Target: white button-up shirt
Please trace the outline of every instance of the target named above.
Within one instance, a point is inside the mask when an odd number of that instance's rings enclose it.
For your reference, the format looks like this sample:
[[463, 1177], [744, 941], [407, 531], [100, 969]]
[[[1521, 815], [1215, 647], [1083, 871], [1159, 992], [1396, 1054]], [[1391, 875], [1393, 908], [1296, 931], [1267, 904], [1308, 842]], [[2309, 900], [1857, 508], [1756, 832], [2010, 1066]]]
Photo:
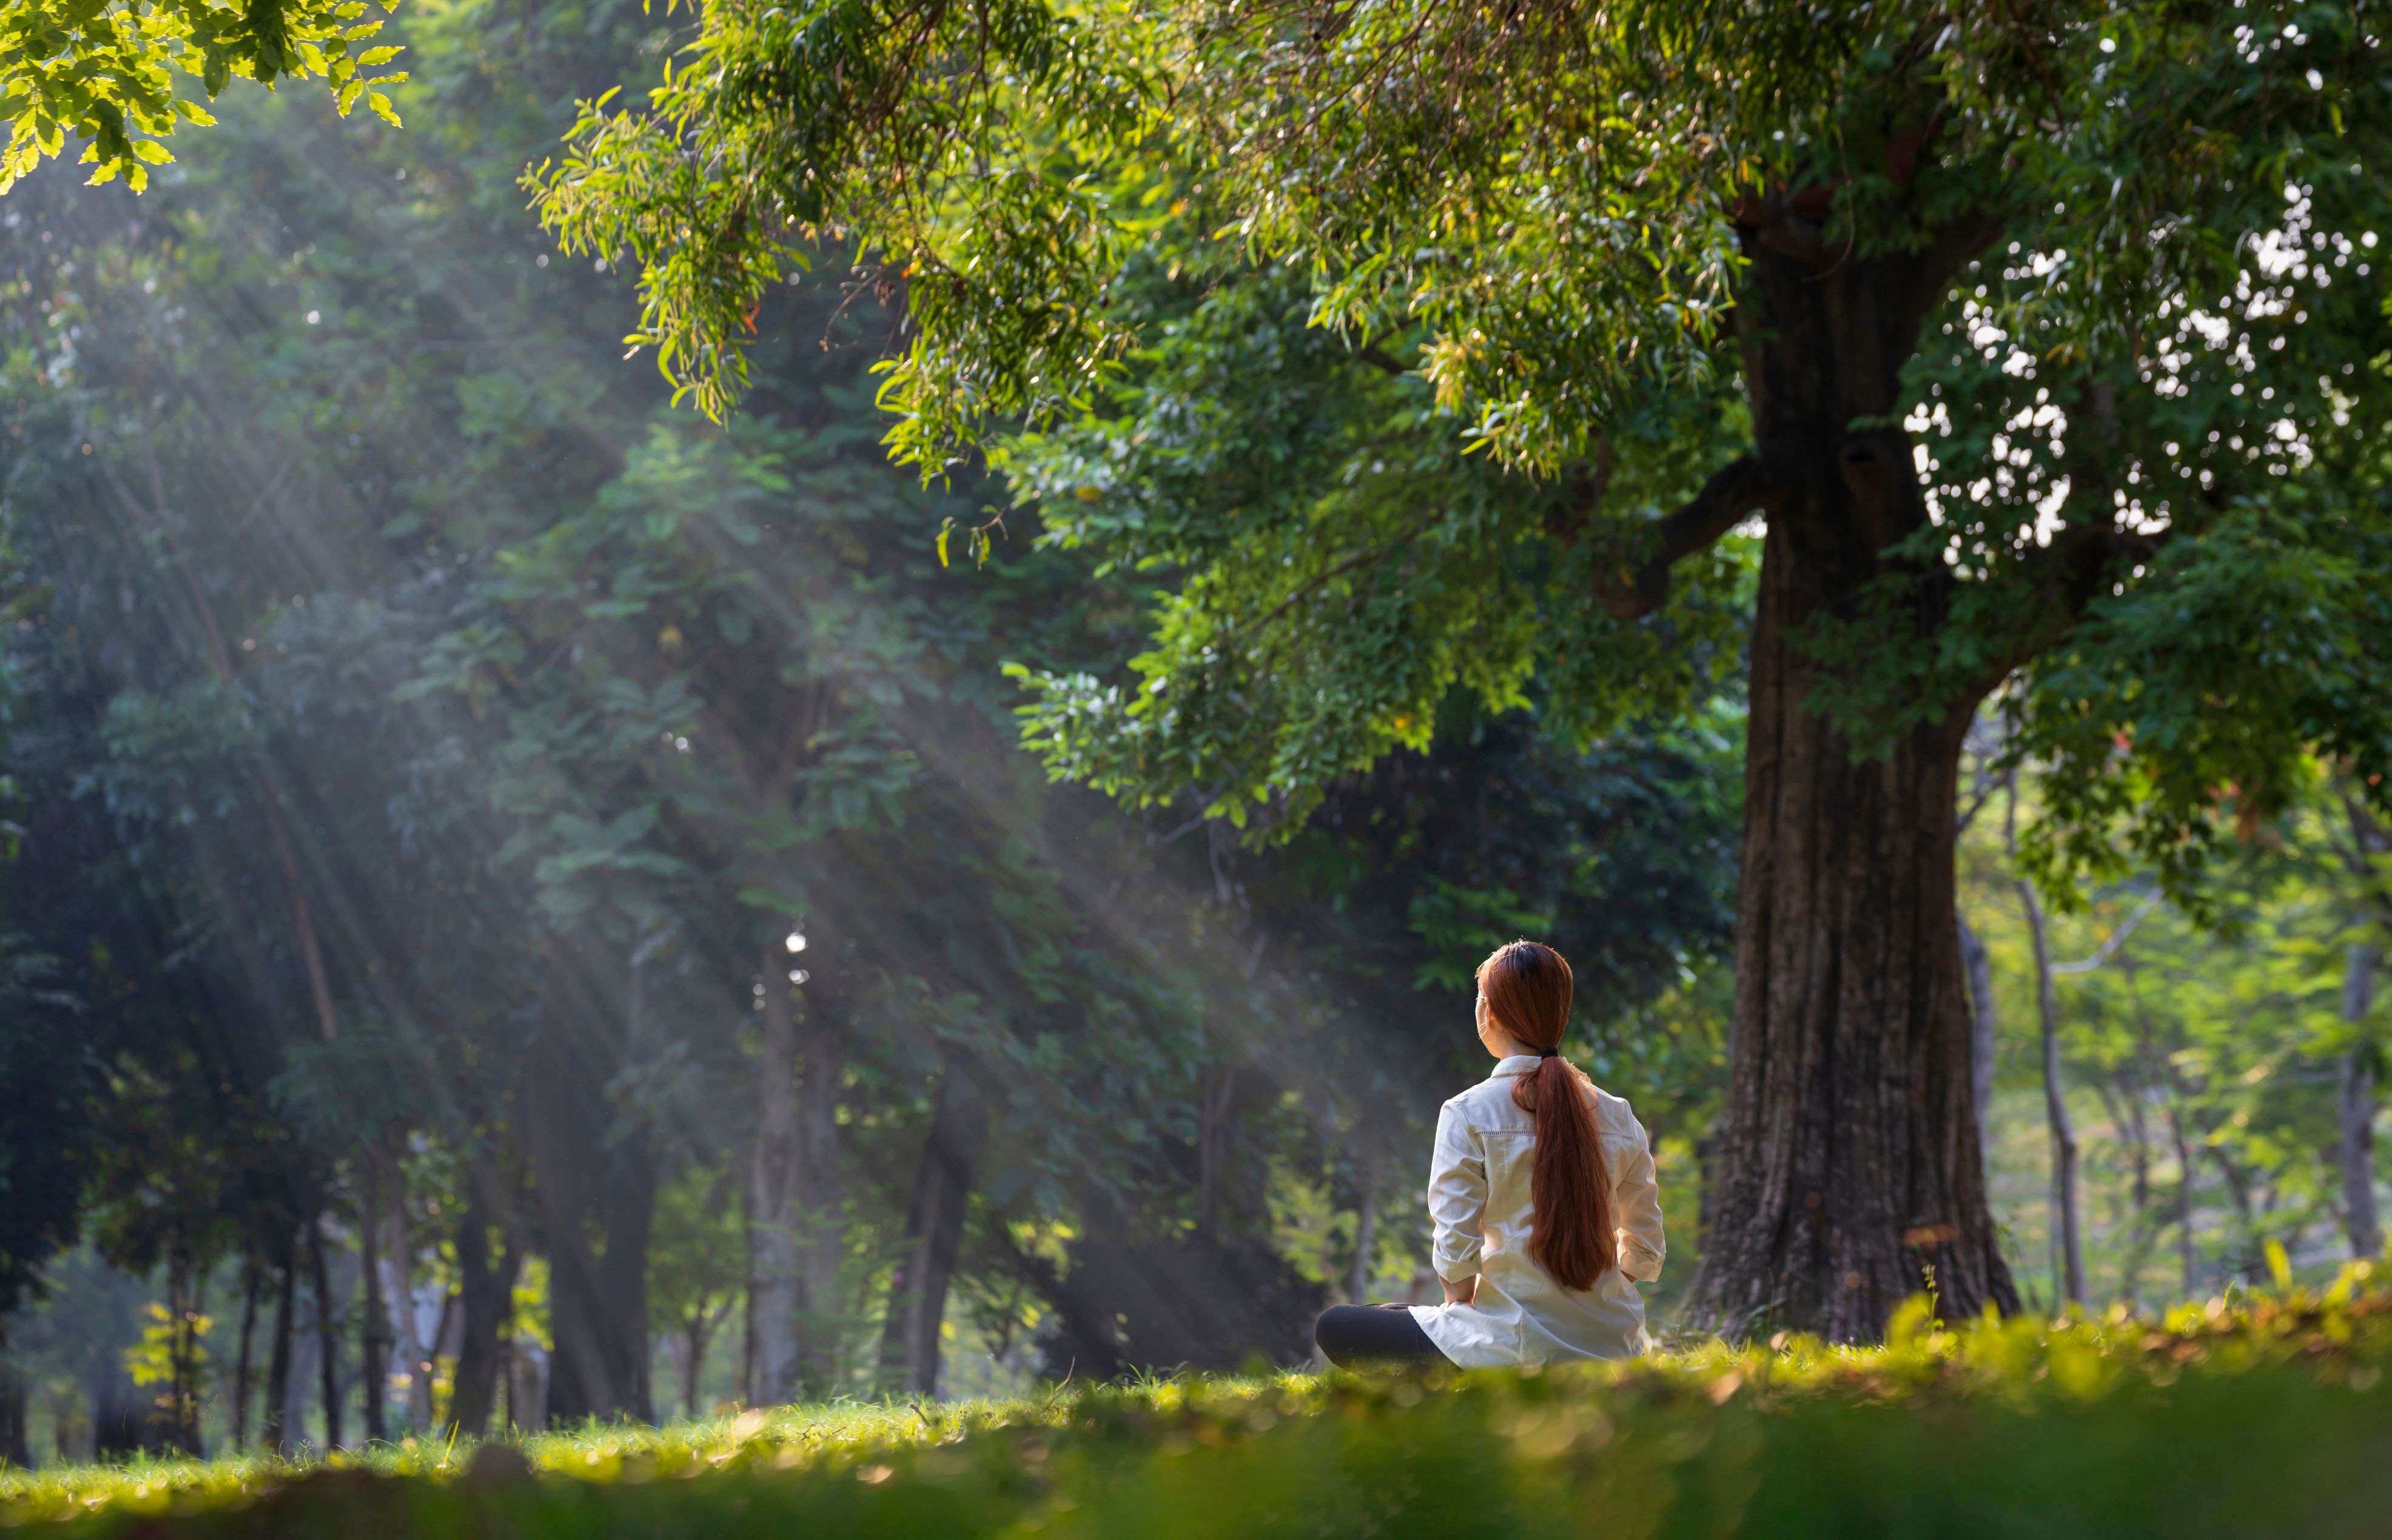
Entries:
[[1647, 1350], [1644, 1304], [1634, 1284], [1658, 1280], [1666, 1250], [1654, 1163], [1646, 1133], [1626, 1102], [1580, 1079], [1595, 1106], [1605, 1171], [1612, 1184], [1618, 1262], [1585, 1291], [1565, 1289], [1530, 1255], [1535, 1119], [1512, 1099], [1515, 1079], [1539, 1068], [1535, 1056], [1516, 1055], [1500, 1060], [1490, 1078], [1444, 1104], [1436, 1130], [1427, 1202], [1434, 1227], [1434, 1267], [1440, 1278], [1456, 1283], [1478, 1275], [1474, 1303], [1411, 1307], [1413, 1315], [1440, 1351], [1462, 1367], [1507, 1366], [1583, 1358], [1624, 1359]]

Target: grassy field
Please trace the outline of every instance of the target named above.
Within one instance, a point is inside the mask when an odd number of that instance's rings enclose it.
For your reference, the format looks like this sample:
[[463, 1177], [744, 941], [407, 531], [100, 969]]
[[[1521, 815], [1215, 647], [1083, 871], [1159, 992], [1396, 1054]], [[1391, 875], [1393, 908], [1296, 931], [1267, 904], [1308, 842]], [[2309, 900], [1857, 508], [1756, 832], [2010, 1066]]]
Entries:
[[62, 1536], [748, 1537], [1397, 1536], [2351, 1536], [2392, 1528], [2392, 1296], [2356, 1269], [2332, 1288], [2180, 1309], [2164, 1321], [1977, 1322], [1944, 1329], [1912, 1310], [1881, 1350], [1838, 1350], [1797, 1338], [1745, 1352], [1712, 1344], [1630, 1365], [1530, 1374], [1171, 1379], [1001, 1403], [796, 1407], [666, 1429], [595, 1428], [481, 1449], [404, 1443], [306, 1468], [247, 1459], [0, 1472], [0, 1523]]

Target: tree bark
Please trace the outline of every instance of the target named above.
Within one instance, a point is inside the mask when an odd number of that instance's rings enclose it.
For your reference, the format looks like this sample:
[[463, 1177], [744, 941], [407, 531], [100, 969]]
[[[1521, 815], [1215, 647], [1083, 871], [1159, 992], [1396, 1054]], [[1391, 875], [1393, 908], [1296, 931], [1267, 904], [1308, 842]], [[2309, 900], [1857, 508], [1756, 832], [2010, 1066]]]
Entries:
[[[2372, 1044], [2362, 1041], [2345, 1055], [2338, 1068], [2337, 1085], [2340, 1171], [2342, 1179], [2346, 1227], [2354, 1259], [2372, 1259], [2383, 1253], [2385, 1244], [2374, 1187], [2375, 1056]], [[2372, 1010], [2377, 947], [2361, 943], [2348, 949], [2342, 1004], [2343, 1020], [2355, 1025], [2363, 1023]]]
[[687, 1352], [682, 1367], [682, 1401], [685, 1418], [696, 1419], [700, 1381], [706, 1355], [730, 1306], [728, 1299], [717, 1305], [709, 1305], [703, 1296], [688, 1316], [685, 1331]]
[[2052, 1147], [2051, 1195], [2055, 1257], [2060, 1298], [2081, 1309], [2085, 1302], [2076, 1173], [2078, 1148], [2065, 1098], [2058, 1035], [2058, 1016], [2046, 918], [2031, 882], [2021, 877], [2016, 884], [2027, 920], [2036, 970], [2043, 1083]]
[[800, 1375], [799, 1329], [801, 1299], [799, 1165], [800, 1161], [798, 1041], [783, 943], [775, 939], [764, 946], [760, 978], [762, 990], [757, 1056], [758, 1121], [749, 1163], [747, 1216], [749, 1260], [749, 1397], [759, 1404], [779, 1405], [797, 1399]]
[[370, 1444], [389, 1442], [386, 1414], [389, 1349], [389, 1327], [381, 1281], [382, 1173], [379, 1153], [369, 1149], [361, 1160], [362, 1204], [360, 1231], [362, 1316], [359, 1326], [361, 1362], [360, 1391], [365, 1438]]
[[[644, 1059], [646, 1029], [639, 1002], [638, 965], [630, 959], [628, 975], [616, 975], [608, 953], [554, 938], [550, 943], [545, 1023], [529, 1060], [524, 1094], [522, 1125], [540, 1202], [542, 1243], [550, 1262], [551, 1355], [546, 1413], [552, 1427], [592, 1419], [654, 1421], [645, 1279], [656, 1183], [652, 1134], [645, 1127], [621, 1123], [608, 1090], [615, 1075]], [[618, 1009], [593, 983], [593, 977], [625, 981]]]
[[[497, 1403], [500, 1375], [506, 1367], [506, 1336], [513, 1315], [513, 1296], [523, 1256], [496, 1191], [496, 1179], [486, 1162], [477, 1159], [469, 1171], [468, 1202], [454, 1241], [459, 1264], [462, 1330], [448, 1423], [449, 1436], [484, 1437]], [[496, 1262], [491, 1258], [489, 1236], [494, 1227], [507, 1237]]]
[[29, 1434], [30, 1388], [26, 1375], [16, 1365], [0, 1360], [0, 1465], [23, 1470], [32, 1468]]
[[970, 1089], [958, 1087], [951, 1066], [934, 1094], [933, 1113], [913, 1184], [900, 1261], [892, 1275], [879, 1359], [880, 1381], [891, 1390], [932, 1397], [938, 1392], [942, 1346], [941, 1334], [945, 1305], [962, 1240], [976, 1159], [985, 1123]]
[[253, 1388], [254, 1333], [263, 1278], [253, 1257], [243, 1264], [243, 1309], [238, 1339], [233, 1393], [228, 1412], [228, 1443], [231, 1453], [239, 1454], [247, 1448]]
[[269, 1354], [267, 1395], [261, 1430], [261, 1443], [274, 1453], [286, 1457], [292, 1454], [296, 1431], [292, 1416], [291, 1362], [295, 1316], [297, 1262], [294, 1249], [286, 1239], [279, 1263], [280, 1281]]
[[318, 1311], [320, 1383], [326, 1427], [326, 1450], [343, 1447], [342, 1406], [339, 1386], [339, 1340], [336, 1301], [331, 1288], [320, 1216], [311, 1216], [307, 1224], [309, 1261]]
[[[1737, 316], [1762, 476], [1735, 511], [1760, 502], [1767, 517], [1751, 671], [1731, 1081], [1722, 1127], [1720, 1198], [1690, 1308], [1696, 1319], [1735, 1336], [1793, 1326], [1847, 1341], [1875, 1339], [1903, 1299], [1931, 1285], [1948, 1316], [2018, 1306], [1987, 1204], [1974, 1098], [1973, 1052], [1954, 891], [1958, 760], [1968, 722], [1990, 679], [1979, 680], [1858, 758], [1850, 737], [1809, 704], [1825, 674], [1803, 642], [1814, 618], [1853, 615], [1869, 586], [1892, 570], [1878, 554], [1926, 521], [1907, 437], [1891, 421], [1923, 315], [1947, 280], [1951, 253], [1864, 260], [1791, 258], [1748, 229], [1749, 269]], [[1940, 617], [1931, 573], [1915, 589], [1921, 644]]]
[[[544, 1043], [526, 1087], [525, 1120], [542, 1218], [542, 1238], [550, 1264], [552, 1352], [547, 1415], [552, 1426], [627, 1416], [652, 1421], [646, 1392], [647, 1347], [644, 1286], [634, 1299], [623, 1288], [627, 1274], [644, 1278], [646, 1217], [654, 1199], [653, 1173], [637, 1136], [608, 1142], [603, 1090], [592, 1082], [585, 1058], [552, 1040]], [[599, 1223], [604, 1253], [592, 1247], [592, 1219]]]

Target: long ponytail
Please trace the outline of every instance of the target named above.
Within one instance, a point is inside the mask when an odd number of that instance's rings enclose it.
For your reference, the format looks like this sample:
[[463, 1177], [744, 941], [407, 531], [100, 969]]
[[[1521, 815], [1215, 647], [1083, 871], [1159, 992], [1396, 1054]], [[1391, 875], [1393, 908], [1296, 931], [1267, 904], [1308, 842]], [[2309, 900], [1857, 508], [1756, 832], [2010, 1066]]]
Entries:
[[1515, 1105], [1534, 1115], [1536, 1142], [1531, 1184], [1534, 1216], [1528, 1251], [1565, 1288], [1583, 1291], [1617, 1262], [1611, 1196], [1593, 1107], [1576, 1071], [1557, 1052], [1566, 1027], [1573, 992], [1572, 970], [1559, 953], [1536, 942], [1517, 941], [1498, 950], [1477, 970], [1477, 986], [1497, 1023], [1511, 1036], [1543, 1055], [1535, 1071], [1516, 1078], [1512, 1093]]

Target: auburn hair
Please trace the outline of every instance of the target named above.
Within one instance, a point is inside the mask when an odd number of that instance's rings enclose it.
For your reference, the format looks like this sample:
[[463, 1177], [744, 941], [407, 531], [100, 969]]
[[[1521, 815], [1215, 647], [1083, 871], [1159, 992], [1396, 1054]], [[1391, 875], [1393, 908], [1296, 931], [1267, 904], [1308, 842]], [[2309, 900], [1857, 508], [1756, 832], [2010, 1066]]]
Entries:
[[1578, 1072], [1557, 1054], [1571, 1010], [1574, 979], [1568, 963], [1550, 947], [1521, 939], [1499, 949], [1478, 966], [1476, 981], [1496, 1024], [1513, 1038], [1544, 1055], [1535, 1070], [1516, 1078], [1512, 1094], [1516, 1106], [1534, 1115], [1535, 1146], [1531, 1185], [1533, 1221], [1528, 1247], [1530, 1256], [1565, 1288], [1583, 1291], [1617, 1264], [1613, 1206], [1593, 1106]]

